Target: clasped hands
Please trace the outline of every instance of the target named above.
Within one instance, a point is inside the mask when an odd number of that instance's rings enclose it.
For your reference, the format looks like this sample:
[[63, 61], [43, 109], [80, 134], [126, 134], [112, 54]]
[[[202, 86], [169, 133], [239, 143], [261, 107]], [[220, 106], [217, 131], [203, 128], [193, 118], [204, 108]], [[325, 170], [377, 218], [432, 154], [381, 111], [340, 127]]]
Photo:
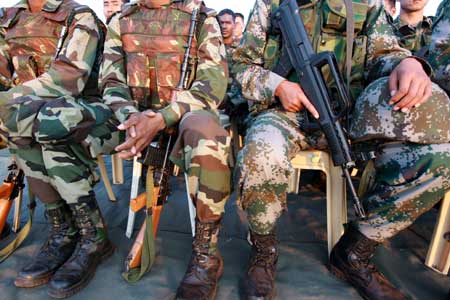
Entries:
[[142, 156], [141, 152], [146, 148], [158, 133], [160, 131], [166, 128], [166, 125], [162, 114], [149, 110], [131, 114], [129, 118], [123, 123], [118, 126], [118, 130], [126, 131], [126, 141], [115, 148], [118, 153], [120, 158], [127, 159], [134, 157], [140, 157]]
[[[414, 58], [407, 58], [402, 60], [400, 64], [393, 70], [389, 78], [389, 88], [391, 96], [389, 102], [393, 107], [394, 110], [400, 110], [406, 114], [410, 109], [419, 107], [428, 100], [432, 93], [432, 85], [429, 77], [424, 70], [422, 64]], [[320, 115], [304, 93], [300, 85], [286, 80], [281, 82], [275, 91], [275, 95], [279, 98], [284, 109], [289, 112], [300, 112], [305, 108], [317, 119]]]

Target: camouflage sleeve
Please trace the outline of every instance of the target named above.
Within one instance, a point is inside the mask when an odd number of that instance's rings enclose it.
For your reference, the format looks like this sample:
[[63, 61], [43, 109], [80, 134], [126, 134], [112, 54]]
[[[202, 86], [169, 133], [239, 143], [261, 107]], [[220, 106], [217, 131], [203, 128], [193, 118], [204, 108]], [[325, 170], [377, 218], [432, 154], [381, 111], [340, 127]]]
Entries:
[[115, 15], [111, 20], [108, 26], [108, 32], [106, 38], [100, 75], [101, 85], [103, 93], [103, 100], [113, 111], [116, 117], [120, 122], [124, 122], [128, 117], [132, 113], [138, 112], [134, 105], [129, 88], [127, 85], [126, 72], [126, 61], [121, 38], [119, 16]]
[[8, 46], [4, 39], [5, 34], [4, 30], [0, 28], [0, 91], [7, 90], [11, 85], [11, 78], [12, 76], [10, 66], [11, 61], [8, 50]]
[[274, 94], [277, 87], [284, 79], [284, 78], [264, 68], [264, 54], [267, 44], [267, 32], [270, 24], [271, 0], [257, 0], [250, 19], [249, 19], [243, 39], [240, 45], [233, 54], [233, 59], [235, 63], [233, 68], [233, 72], [236, 76], [237, 81], [241, 84], [244, 97], [255, 102], [262, 102], [271, 103], [275, 101]]
[[378, 2], [369, 9], [365, 30], [365, 34], [368, 40], [367, 45], [366, 76], [366, 80], [371, 82], [381, 77], [388, 76], [404, 58], [413, 57], [421, 62], [426, 72], [431, 76], [432, 70], [428, 63], [423, 59], [413, 56], [410, 51], [401, 47], [398, 42], [394, 30], [387, 14], [380, 2]]
[[35, 95], [41, 97], [48, 97], [52, 98], [69, 95], [76, 96], [82, 92], [89, 77], [96, 57], [97, 47], [99, 40], [99, 30], [94, 17], [91, 13], [81, 13], [75, 16], [75, 20], [69, 29], [67, 38], [65, 40], [60, 54], [53, 62], [50, 66], [48, 71], [37, 78], [24, 83], [9, 90], [9, 91], [0, 93], [0, 100], [12, 101], [15, 98], [25, 95]]
[[177, 123], [184, 114], [191, 111], [206, 109], [216, 109], [224, 98], [227, 86], [228, 74], [228, 69], [226, 61], [226, 52], [218, 22], [215, 17], [207, 17], [199, 34], [198, 59], [198, 63], [196, 71], [196, 76], [189, 90], [178, 92], [174, 101], [160, 111], [164, 118], [167, 127], [170, 127]]
[[435, 71], [435, 81], [449, 93], [450, 93], [450, 0], [447, 0], [442, 2], [438, 9], [436, 23], [435, 21], [430, 48], [429, 61]]

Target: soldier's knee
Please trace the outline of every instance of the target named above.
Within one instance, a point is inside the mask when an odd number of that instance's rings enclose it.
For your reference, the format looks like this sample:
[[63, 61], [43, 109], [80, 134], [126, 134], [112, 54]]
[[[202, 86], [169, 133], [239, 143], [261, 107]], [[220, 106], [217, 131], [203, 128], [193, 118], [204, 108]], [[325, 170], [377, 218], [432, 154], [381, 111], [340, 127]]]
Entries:
[[112, 117], [112, 112], [108, 107], [101, 103], [87, 103], [82, 100], [78, 101], [72, 98], [62, 97], [48, 102], [40, 109], [33, 127], [36, 141], [43, 144], [47, 143], [52, 144], [56, 143], [79, 142], [83, 141], [91, 131], [94, 126], [105, 123]]

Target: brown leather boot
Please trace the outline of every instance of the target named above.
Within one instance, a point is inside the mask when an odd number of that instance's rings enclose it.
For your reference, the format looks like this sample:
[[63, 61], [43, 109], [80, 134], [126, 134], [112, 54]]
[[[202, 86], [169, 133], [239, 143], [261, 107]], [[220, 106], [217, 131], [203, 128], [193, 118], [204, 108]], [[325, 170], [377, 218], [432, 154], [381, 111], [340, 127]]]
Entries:
[[408, 298], [391, 284], [377, 269], [375, 265], [370, 261], [379, 243], [369, 239], [362, 234], [354, 226], [350, 225], [344, 234], [332, 250], [330, 257], [330, 271], [339, 278], [348, 282], [353, 285], [362, 297], [367, 300], [404, 300]]
[[202, 223], [197, 220], [196, 225], [196, 234], [193, 241], [191, 259], [186, 272], [177, 291], [175, 300], [214, 300], [216, 295], [218, 282], [223, 273], [223, 260], [217, 248], [218, 234], [220, 221], [211, 223]]
[[252, 253], [250, 259], [250, 263], [244, 282], [244, 291], [246, 300], [270, 300], [274, 298], [275, 294], [275, 282], [276, 266], [278, 258], [278, 242], [274, 231], [268, 235], [260, 235], [250, 231], [252, 246]]
[[46, 214], [51, 225], [51, 229], [47, 240], [36, 255], [29, 264], [20, 271], [14, 282], [15, 286], [28, 288], [35, 287], [46, 284], [50, 281], [52, 275], [69, 259], [76, 247], [78, 234], [76, 227], [71, 223], [70, 210], [62, 202], [57, 204], [52, 204], [46, 205]]
[[98, 265], [105, 259], [111, 256], [114, 251], [114, 247], [109, 240], [106, 233], [106, 229], [101, 216], [100, 211], [94, 199], [93, 202], [80, 204], [70, 205], [73, 212], [76, 224], [79, 229], [80, 238], [76, 248], [69, 260], [54, 274], [48, 286], [48, 296], [55, 298], [63, 298], [70, 297], [86, 287], [95, 274]]

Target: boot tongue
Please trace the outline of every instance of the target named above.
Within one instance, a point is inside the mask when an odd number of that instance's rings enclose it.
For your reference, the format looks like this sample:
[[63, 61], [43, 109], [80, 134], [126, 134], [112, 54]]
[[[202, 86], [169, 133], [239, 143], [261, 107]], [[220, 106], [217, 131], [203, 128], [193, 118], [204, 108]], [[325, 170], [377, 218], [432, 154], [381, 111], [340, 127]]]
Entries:
[[159, 8], [165, 5], [167, 5], [171, 4], [172, 0], [140, 0], [140, 4], [141, 3], [150, 8]]

